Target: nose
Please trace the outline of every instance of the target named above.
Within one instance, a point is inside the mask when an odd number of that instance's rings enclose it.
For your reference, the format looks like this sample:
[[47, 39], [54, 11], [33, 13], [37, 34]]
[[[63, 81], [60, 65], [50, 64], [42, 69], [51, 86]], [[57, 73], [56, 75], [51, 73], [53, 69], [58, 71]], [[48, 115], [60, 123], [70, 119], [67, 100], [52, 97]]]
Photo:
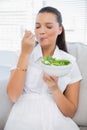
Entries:
[[43, 27], [41, 27], [39, 31], [40, 31], [40, 35], [46, 34], [45, 33], [45, 28]]

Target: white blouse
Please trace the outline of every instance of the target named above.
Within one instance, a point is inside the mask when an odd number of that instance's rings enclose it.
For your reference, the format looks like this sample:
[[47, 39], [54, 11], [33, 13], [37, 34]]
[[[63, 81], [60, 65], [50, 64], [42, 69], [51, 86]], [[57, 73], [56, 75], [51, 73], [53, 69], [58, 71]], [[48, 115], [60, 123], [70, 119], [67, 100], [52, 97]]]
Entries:
[[[42, 55], [42, 51], [40, 45], [38, 44], [34, 49], [29, 60], [28, 71], [27, 70], [26, 78], [25, 82], [24, 89], [23, 93], [41, 93], [39, 94], [44, 93], [50, 93], [50, 89], [49, 91], [47, 84], [44, 82], [42, 76], [43, 78], [43, 69], [41, 65]], [[73, 66], [72, 71], [69, 72], [66, 76], [60, 77], [59, 77], [58, 81], [58, 85], [63, 93], [66, 88], [68, 84], [71, 84], [78, 81], [82, 79], [81, 72], [80, 74], [79, 68], [76, 62], [76, 58], [73, 56], [61, 50], [56, 46], [56, 48], [54, 52], [53, 57], [59, 59], [65, 59], [69, 60], [73, 62]], [[16, 66], [17, 62], [16, 64], [13, 66]]]

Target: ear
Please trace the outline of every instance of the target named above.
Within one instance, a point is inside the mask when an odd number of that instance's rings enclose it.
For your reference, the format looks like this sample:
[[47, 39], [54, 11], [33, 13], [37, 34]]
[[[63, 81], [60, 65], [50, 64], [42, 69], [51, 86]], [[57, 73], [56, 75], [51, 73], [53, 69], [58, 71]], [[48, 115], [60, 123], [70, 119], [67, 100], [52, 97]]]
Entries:
[[61, 34], [63, 29], [62, 30], [62, 26], [59, 26], [59, 36]]

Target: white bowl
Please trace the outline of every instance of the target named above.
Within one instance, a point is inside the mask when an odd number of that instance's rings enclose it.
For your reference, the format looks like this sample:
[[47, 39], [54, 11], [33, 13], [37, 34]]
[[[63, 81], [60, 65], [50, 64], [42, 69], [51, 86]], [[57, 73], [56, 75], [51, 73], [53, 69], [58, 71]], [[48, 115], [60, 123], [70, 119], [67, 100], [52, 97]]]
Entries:
[[42, 67], [44, 72], [48, 73], [50, 75], [54, 75], [59, 77], [67, 75], [71, 70], [72, 68], [72, 63], [68, 64], [69, 65], [60, 66], [50, 65], [46, 65], [42, 63]]

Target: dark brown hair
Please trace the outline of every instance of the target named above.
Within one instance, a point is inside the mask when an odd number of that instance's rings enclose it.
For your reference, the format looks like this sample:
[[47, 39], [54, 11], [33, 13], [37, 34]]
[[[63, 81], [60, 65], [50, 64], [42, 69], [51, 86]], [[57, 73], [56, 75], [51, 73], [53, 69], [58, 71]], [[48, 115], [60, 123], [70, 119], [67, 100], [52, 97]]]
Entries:
[[38, 14], [41, 13], [47, 12], [48, 13], [52, 13], [56, 15], [58, 23], [59, 23], [59, 26], [62, 26], [62, 33], [61, 34], [57, 36], [56, 43], [56, 44], [59, 48], [60, 49], [66, 52], [67, 52], [67, 50], [65, 38], [65, 32], [64, 28], [62, 24], [62, 17], [60, 11], [59, 12], [56, 8], [48, 6], [47, 7], [43, 7], [43, 8], [39, 10]]

